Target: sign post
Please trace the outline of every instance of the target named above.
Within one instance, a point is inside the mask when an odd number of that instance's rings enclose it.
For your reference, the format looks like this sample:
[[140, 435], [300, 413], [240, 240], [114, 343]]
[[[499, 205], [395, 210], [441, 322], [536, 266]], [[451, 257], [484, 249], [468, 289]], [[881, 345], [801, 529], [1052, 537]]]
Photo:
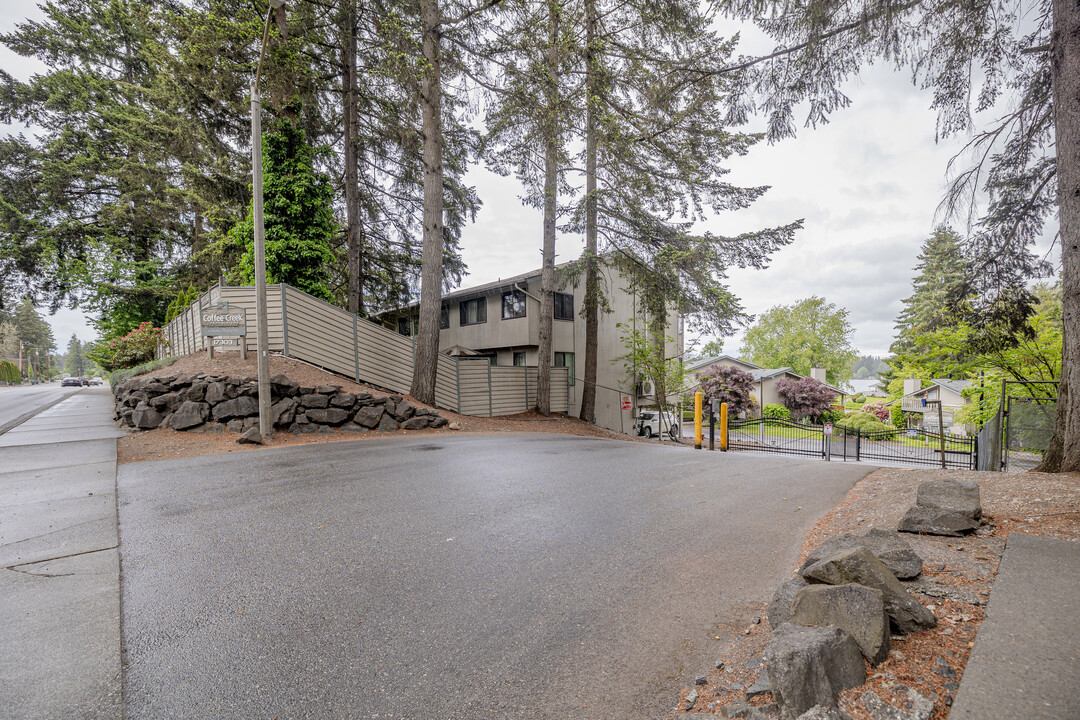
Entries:
[[628, 411], [632, 410], [632, 401], [630, 395], [621, 395], [621, 409], [624, 411]]
[[214, 347], [234, 347], [238, 343], [241, 350], [241, 358], [246, 360], [246, 310], [242, 307], [230, 308], [228, 301], [219, 301], [212, 307], [203, 311], [201, 315], [202, 336], [209, 339], [207, 346], [209, 356], [213, 358]]

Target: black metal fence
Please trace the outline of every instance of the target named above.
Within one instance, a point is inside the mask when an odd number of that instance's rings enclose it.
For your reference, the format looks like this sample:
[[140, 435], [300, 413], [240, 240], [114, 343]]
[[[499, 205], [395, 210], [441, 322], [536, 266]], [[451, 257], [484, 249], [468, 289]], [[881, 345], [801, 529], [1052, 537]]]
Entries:
[[[877, 462], [904, 465], [942, 466], [942, 434], [919, 429], [902, 429], [868, 432], [835, 427], [831, 435], [826, 435], [824, 426], [804, 424], [789, 420], [756, 418], [729, 422], [727, 447], [731, 450], [752, 451], [818, 457], [829, 460], [843, 460]], [[976, 438], [953, 435], [946, 433], [944, 437], [944, 465], [948, 468], [975, 469], [978, 443]]]
[[1005, 421], [1005, 435], [1003, 465], [1005, 470], [1011, 472], [1020, 472], [1032, 469], [1038, 465], [1049, 446], [1056, 416], [1056, 400], [1052, 398], [1038, 397], [1020, 397], [1012, 396], [1007, 398]]
[[751, 450], [763, 452], [819, 457], [826, 456], [823, 426], [802, 424], [791, 420], [759, 418], [729, 421], [727, 445], [730, 450]]

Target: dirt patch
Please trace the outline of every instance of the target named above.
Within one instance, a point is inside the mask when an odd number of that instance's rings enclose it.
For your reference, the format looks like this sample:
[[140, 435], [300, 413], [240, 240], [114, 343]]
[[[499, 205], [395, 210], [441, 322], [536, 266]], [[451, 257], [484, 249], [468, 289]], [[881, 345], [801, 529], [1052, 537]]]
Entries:
[[[808, 532], [793, 574], [810, 551], [828, 537], [843, 533], [864, 534], [872, 527], [895, 529], [902, 515], [914, 502], [919, 482], [950, 477], [978, 482], [986, 525], [976, 533], [960, 538], [903, 534], [924, 561], [923, 573], [917, 580], [903, 582], [908, 590], [933, 610], [939, 621], [936, 628], [892, 638], [889, 658], [876, 667], [867, 666], [867, 683], [841, 693], [840, 706], [856, 720], [873, 720], [858, 699], [869, 690], [896, 707], [904, 709], [908, 687], [935, 702], [934, 720], [947, 718], [982, 621], [1008, 535], [1014, 531], [1069, 540], [1080, 540], [1080, 474], [996, 473], [950, 470], [918, 470], [887, 468], [874, 471], [855, 486], [840, 503]], [[765, 670], [760, 658], [770, 638], [765, 609], [770, 597], [749, 610], [761, 623], [722, 629], [717, 635], [725, 668], [708, 670], [706, 685], [697, 687], [700, 696], [691, 712], [717, 715], [721, 706], [745, 700], [745, 691]], [[768, 694], [749, 701], [756, 706], [772, 701]], [[680, 696], [680, 711], [692, 688], [684, 688]]]
[[[230, 433], [214, 434], [160, 428], [147, 431], [135, 431], [118, 441], [118, 463], [127, 463], [198, 456], [219, 453], [256, 451], [268, 447], [282, 447], [340, 441], [368, 440], [393, 436], [442, 435], [460, 433], [543, 432], [612, 439], [634, 442], [654, 442], [609, 430], [574, 418], [556, 415], [545, 417], [533, 411], [517, 415], [483, 418], [462, 415], [440, 408], [438, 413], [449, 421], [461, 423], [461, 430], [451, 430], [447, 427], [414, 431], [400, 430], [393, 433], [377, 432], [351, 432], [327, 427], [324, 432], [305, 434], [278, 432], [264, 445], [239, 445], [236, 441], [238, 435]], [[272, 356], [270, 360], [270, 375], [284, 374], [302, 386], [337, 385], [347, 392], [368, 392], [377, 397], [399, 393], [353, 381], [304, 362], [279, 356]], [[204, 354], [187, 356], [170, 365], [147, 373], [142, 377], [159, 377], [168, 375], [205, 373], [241, 377], [253, 377], [258, 373], [254, 354], [246, 361], [231, 353], [223, 353], [211, 360]], [[420, 407], [425, 407], [409, 395], [403, 395], [409, 402]]]

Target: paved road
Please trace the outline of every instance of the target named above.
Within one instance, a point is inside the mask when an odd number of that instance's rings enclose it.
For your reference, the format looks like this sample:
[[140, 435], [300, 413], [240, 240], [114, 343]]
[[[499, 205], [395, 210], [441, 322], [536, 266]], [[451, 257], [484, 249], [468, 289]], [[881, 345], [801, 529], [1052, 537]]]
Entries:
[[75, 393], [0, 436], [0, 617], [0, 718], [26, 720], [119, 718], [120, 714], [120, 589], [115, 500], [116, 437], [123, 434], [112, 424], [112, 397], [107, 387], [93, 387]]
[[0, 429], [24, 415], [81, 390], [75, 387], [61, 388], [59, 381], [36, 385], [0, 386]]
[[761, 600], [788, 576], [803, 534], [869, 469], [785, 458], [696, 453], [687, 449], [584, 438], [510, 434], [376, 439], [120, 466], [118, 478], [125, 656], [124, 707], [127, 718], [499, 718], [655, 718], [674, 707], [674, 689], [715, 660], [717, 625], [749, 622], [748, 604]]

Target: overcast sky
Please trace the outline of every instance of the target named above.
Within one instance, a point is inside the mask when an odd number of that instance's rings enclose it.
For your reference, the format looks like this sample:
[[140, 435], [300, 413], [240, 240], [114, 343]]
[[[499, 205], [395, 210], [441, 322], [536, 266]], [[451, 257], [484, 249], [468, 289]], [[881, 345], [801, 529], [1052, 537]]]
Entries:
[[[800, 130], [799, 137], [770, 146], [763, 143], [732, 164], [731, 182], [746, 185], [769, 185], [772, 189], [749, 210], [715, 216], [702, 227], [724, 236], [804, 218], [804, 227], [793, 244], [777, 253], [766, 271], [731, 269], [729, 286], [753, 315], [815, 295], [848, 310], [855, 330], [852, 343], [862, 354], [887, 355], [902, 298], [908, 297], [918, 250], [935, 226], [935, 213], [946, 185], [946, 166], [964, 139], [935, 143], [935, 114], [929, 109], [931, 94], [914, 88], [907, 73], [876, 66], [847, 88], [853, 106], [834, 114], [828, 126]], [[470, 273], [463, 281], [464, 286], [484, 283], [540, 267], [542, 218], [540, 212], [521, 206], [519, 184], [478, 167], [466, 176], [484, 203], [475, 223], [463, 232], [462, 251]], [[73, 331], [86, 341], [96, 334], [79, 312], [62, 310], [50, 319], [61, 350]], [[28, 16], [39, 16], [34, 0], [6, 0], [0, 8], [0, 28], [6, 31]], [[0, 66], [17, 77], [26, 78], [41, 66], [0, 48]], [[560, 263], [580, 256], [582, 238], [560, 235], [557, 248]], [[738, 353], [742, 334], [725, 339], [725, 352]]]

